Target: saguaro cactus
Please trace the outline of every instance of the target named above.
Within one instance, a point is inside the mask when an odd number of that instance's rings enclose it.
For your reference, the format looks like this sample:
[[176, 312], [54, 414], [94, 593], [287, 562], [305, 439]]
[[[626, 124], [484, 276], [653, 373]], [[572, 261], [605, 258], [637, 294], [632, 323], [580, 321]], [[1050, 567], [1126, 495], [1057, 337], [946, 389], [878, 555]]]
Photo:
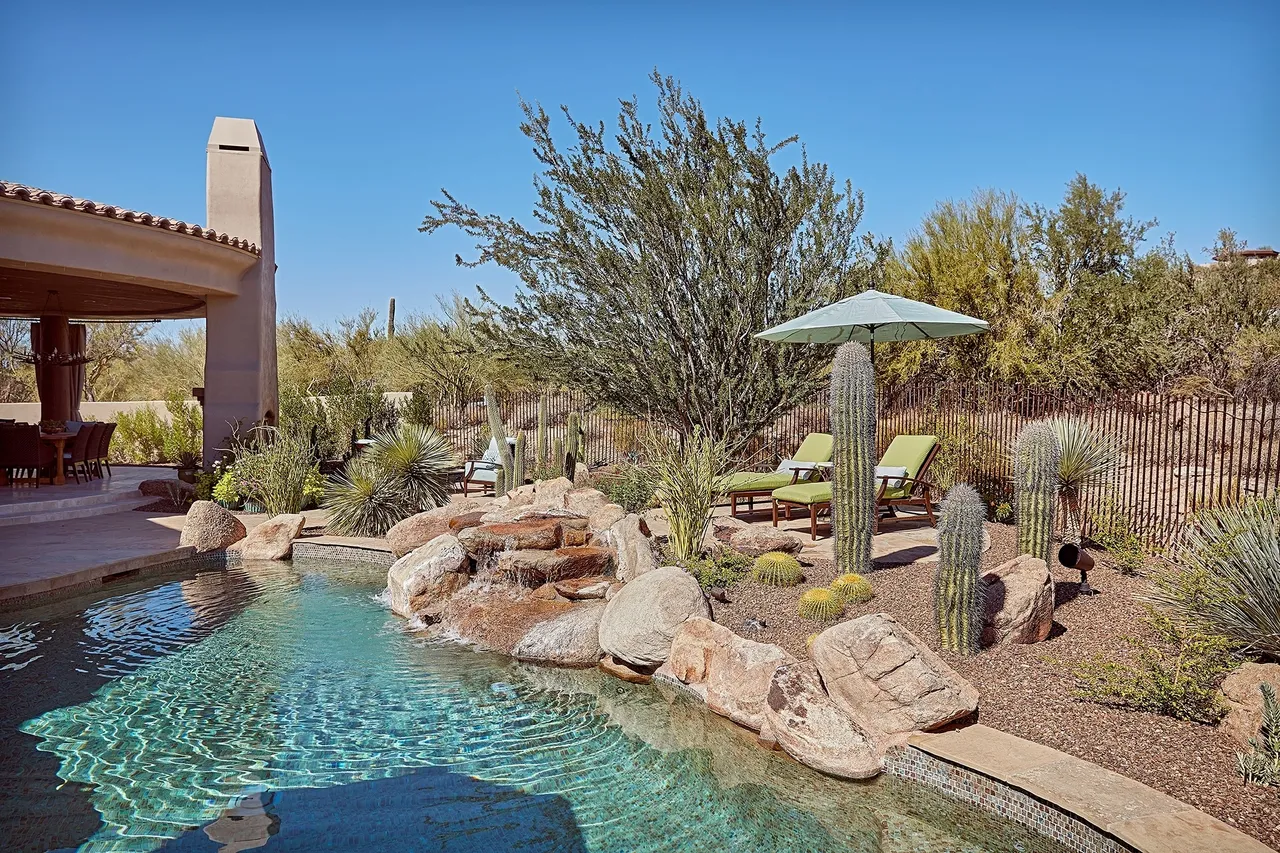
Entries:
[[395, 334], [395, 298], [391, 297], [389, 300], [386, 332], [388, 338], [394, 338]]
[[941, 504], [938, 531], [939, 558], [934, 578], [934, 611], [942, 648], [964, 654], [973, 654], [979, 650], [985, 608], [979, 572], [981, 560], [986, 506], [975, 489], [963, 482], [950, 489]]
[[524, 485], [526, 478], [526, 437], [524, 431], [519, 431], [516, 436], [516, 441], [512, 472], [512, 476], [508, 482], [508, 488], [518, 488]]
[[548, 409], [546, 395], [540, 394], [538, 400], [536, 433], [535, 442], [535, 466], [540, 472], [547, 464], [550, 451], [549, 444], [548, 421]]
[[501, 471], [497, 472], [494, 490], [496, 497], [505, 494], [508, 489], [508, 480], [514, 476], [514, 461], [506, 435], [499, 408], [492, 387], [486, 386], [484, 396], [489, 418], [491, 436], [497, 445], [502, 465]]
[[552, 465], [559, 465], [563, 468], [565, 457], [565, 453], [564, 442], [562, 438], [556, 437], [552, 443], [550, 461]]
[[568, 415], [566, 428], [567, 432], [565, 446], [565, 455], [563, 459], [565, 470], [565, 476], [572, 481], [574, 477], [579, 454], [581, 449], [580, 445], [581, 433], [581, 421], [580, 416], [577, 412], [573, 412]]
[[1019, 553], [1031, 555], [1052, 564], [1052, 540], [1054, 532], [1060, 450], [1054, 431], [1047, 422], [1039, 421], [1025, 425], [1016, 439], [1013, 454], [1014, 482], [1014, 506], [1016, 517]]
[[876, 491], [874, 472], [876, 461], [876, 410], [874, 368], [865, 347], [853, 341], [838, 347], [831, 373], [830, 420], [833, 438], [832, 509], [837, 574], [866, 574], [871, 568], [871, 542], [875, 527]]

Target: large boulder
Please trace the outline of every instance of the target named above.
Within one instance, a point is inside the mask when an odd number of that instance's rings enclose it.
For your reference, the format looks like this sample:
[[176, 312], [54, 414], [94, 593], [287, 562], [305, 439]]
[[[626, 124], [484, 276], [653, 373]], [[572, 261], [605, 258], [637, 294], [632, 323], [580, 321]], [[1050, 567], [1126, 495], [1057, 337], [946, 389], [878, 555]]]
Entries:
[[728, 544], [732, 549], [752, 557], [757, 557], [765, 553], [778, 552], [793, 554], [801, 550], [802, 542], [798, 537], [786, 531], [771, 526], [758, 524], [749, 526], [735, 532], [729, 537]]
[[534, 625], [515, 646], [512, 653], [517, 659], [561, 666], [595, 666], [602, 655], [598, 639], [600, 619], [606, 606], [602, 601], [573, 605], [569, 610], [548, 620]]
[[752, 641], [739, 636], [727, 628], [702, 617], [694, 617], [683, 623], [677, 630], [673, 638], [668, 659], [658, 671], [660, 675], [683, 682], [703, 697], [709, 709], [745, 727], [759, 731], [764, 721], [764, 708], [773, 674], [779, 665], [796, 661], [793, 656], [776, 645]]
[[385, 536], [394, 555], [398, 558], [423, 545], [440, 535], [450, 532], [450, 522], [457, 517], [474, 512], [483, 502], [476, 499], [464, 498], [452, 503], [410, 516], [391, 527]]
[[179, 545], [194, 547], [197, 553], [203, 553], [225, 549], [245, 537], [246, 530], [242, 522], [233, 514], [221, 506], [211, 501], [195, 501], [189, 509], [180, 536]]
[[489, 523], [463, 530], [457, 537], [469, 555], [476, 559], [491, 553], [524, 549], [548, 550], [557, 548], [561, 543], [561, 527], [559, 519], [547, 518], [533, 518], [526, 520], [501, 523]]
[[301, 534], [305, 521], [303, 514], [280, 514], [254, 527], [237, 547], [242, 558], [246, 560], [280, 560], [288, 558], [291, 554], [294, 540]]
[[528, 549], [503, 552], [499, 557], [498, 570], [509, 579], [528, 586], [534, 586], [551, 581], [600, 575], [609, 570], [613, 562], [613, 552], [609, 549], [590, 546], [571, 546], [545, 550]]
[[982, 580], [985, 586], [985, 614], [982, 635], [982, 644], [1029, 644], [1042, 641], [1048, 637], [1053, 623], [1055, 596], [1054, 581], [1044, 560], [1028, 555], [1022, 555], [982, 574]]
[[612, 503], [605, 503], [591, 512], [588, 518], [588, 526], [591, 531], [596, 534], [604, 532], [622, 520], [627, 514], [622, 506]]
[[598, 537], [599, 542], [614, 549], [616, 556], [616, 576], [623, 582], [630, 582], [658, 567], [658, 562], [654, 552], [653, 543], [648, 525], [640, 515], [629, 513]]
[[516, 648], [535, 627], [563, 616], [574, 609], [584, 606], [570, 602], [536, 597], [531, 590], [501, 586], [487, 588], [481, 585], [473, 584], [453, 595], [443, 607], [441, 628], [445, 635], [508, 655], [513, 655]]
[[1280, 664], [1272, 663], [1267, 664], [1245, 663], [1230, 674], [1221, 685], [1223, 703], [1228, 709], [1228, 713], [1220, 725], [1220, 730], [1242, 749], [1249, 750], [1249, 738], [1257, 738], [1262, 719], [1262, 701], [1261, 684], [1269, 683], [1280, 699]]
[[600, 645], [605, 652], [626, 663], [641, 666], [658, 666], [667, 659], [676, 630], [688, 619], [696, 617], [711, 618], [711, 610], [699, 583], [680, 567], [670, 566], [650, 571], [627, 583], [607, 604], [600, 624]]
[[593, 488], [576, 488], [563, 495], [563, 506], [568, 510], [584, 517], [589, 517], [596, 511], [609, 504], [608, 498], [600, 490]]
[[816, 668], [810, 663], [788, 662], [777, 667], [771, 678], [764, 707], [764, 725], [762, 736], [770, 739], [799, 762], [827, 774], [843, 778], [862, 779], [877, 775], [882, 770], [882, 753], [861, 727], [831, 699], [823, 688]]
[[469, 564], [467, 555], [456, 536], [445, 533], [397, 560], [388, 570], [388, 594], [393, 612], [405, 617], [438, 617], [444, 601], [469, 582], [467, 571]]
[[972, 714], [978, 706], [979, 692], [914, 635], [886, 613], [865, 615], [824, 630], [815, 640], [810, 651], [831, 699], [868, 734], [903, 741], [910, 732], [931, 730]]
[[535, 482], [535, 504], [547, 507], [553, 506], [564, 507], [563, 497], [575, 487], [568, 478], [561, 477], [555, 479]]

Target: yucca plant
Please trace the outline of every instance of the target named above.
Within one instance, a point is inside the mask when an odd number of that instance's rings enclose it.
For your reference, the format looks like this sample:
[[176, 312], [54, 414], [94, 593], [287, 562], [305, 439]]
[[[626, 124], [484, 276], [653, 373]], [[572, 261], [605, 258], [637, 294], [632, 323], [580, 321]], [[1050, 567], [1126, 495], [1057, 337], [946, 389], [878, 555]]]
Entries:
[[343, 472], [330, 478], [322, 506], [328, 513], [327, 527], [329, 532], [339, 535], [371, 537], [381, 537], [395, 524], [409, 515], [404, 501], [390, 480], [381, 474], [367, 458], [357, 457], [348, 462]]
[[755, 562], [752, 578], [757, 582], [773, 586], [796, 586], [803, 577], [803, 571], [799, 562], [791, 555], [780, 552], [769, 552], [759, 556]]
[[670, 528], [667, 551], [675, 561], [682, 562], [696, 558], [699, 554], [703, 537], [715, 504], [721, 495], [717, 485], [722, 480], [730, 461], [724, 441], [713, 439], [696, 426], [694, 431], [680, 443], [664, 435], [652, 433], [645, 437], [646, 469], [655, 488], [655, 494], [667, 517]]
[[1114, 436], [1095, 430], [1081, 418], [1064, 416], [1049, 419], [1048, 424], [1057, 439], [1059, 451], [1058, 474], [1058, 491], [1066, 512], [1064, 542], [1080, 545], [1085, 521], [1082, 509], [1082, 497], [1085, 490], [1109, 485], [1114, 479], [1121, 460], [1122, 450], [1121, 442]]
[[829, 622], [839, 617], [844, 612], [844, 604], [837, 594], [828, 588], [815, 588], [806, 591], [801, 595], [798, 604], [799, 615], [803, 618], [818, 622]]
[[871, 583], [862, 575], [855, 573], [847, 573], [836, 578], [831, 585], [832, 590], [845, 604], [859, 604], [870, 600], [875, 595]]
[[408, 515], [449, 503], [449, 474], [459, 463], [448, 439], [433, 427], [403, 422], [396, 429], [377, 434], [363, 454], [379, 475], [387, 479], [403, 501]]
[[1151, 600], [1179, 620], [1204, 633], [1229, 638], [1251, 652], [1280, 661], [1280, 496], [1212, 508], [1198, 515], [1176, 556], [1179, 568], [1159, 577]]

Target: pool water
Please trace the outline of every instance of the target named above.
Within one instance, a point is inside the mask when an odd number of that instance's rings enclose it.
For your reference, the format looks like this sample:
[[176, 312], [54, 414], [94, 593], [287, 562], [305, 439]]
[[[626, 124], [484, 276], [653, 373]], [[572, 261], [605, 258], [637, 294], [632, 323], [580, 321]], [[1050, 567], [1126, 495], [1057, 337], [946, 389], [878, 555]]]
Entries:
[[378, 600], [386, 570], [356, 562], [298, 561], [181, 574], [0, 616], [0, 849], [110, 851], [507, 851], [1009, 851], [1058, 853], [1051, 842], [891, 777], [857, 784], [829, 779], [755, 745], [751, 736], [670, 690], [625, 684], [597, 672], [541, 668], [413, 635]]

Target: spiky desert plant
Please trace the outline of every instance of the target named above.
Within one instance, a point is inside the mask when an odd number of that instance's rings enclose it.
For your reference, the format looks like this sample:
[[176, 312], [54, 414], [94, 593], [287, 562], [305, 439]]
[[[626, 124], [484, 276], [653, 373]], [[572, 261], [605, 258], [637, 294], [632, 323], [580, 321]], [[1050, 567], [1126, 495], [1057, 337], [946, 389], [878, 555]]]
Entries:
[[383, 536], [393, 525], [408, 516], [405, 503], [389, 479], [380, 475], [376, 467], [362, 456], [349, 461], [342, 472], [329, 478], [322, 506], [328, 513], [327, 527], [330, 532], [339, 535], [373, 537]]
[[1095, 430], [1081, 418], [1064, 416], [1049, 419], [1048, 423], [1053, 431], [1059, 447], [1058, 488], [1066, 513], [1064, 533], [1064, 541], [1079, 545], [1082, 539], [1085, 520], [1082, 509], [1082, 497], [1085, 490], [1109, 485], [1113, 481], [1121, 459], [1122, 449], [1120, 441], [1114, 436]]
[[548, 426], [548, 406], [545, 394], [540, 394], [538, 400], [536, 433], [535, 440], [535, 469], [541, 470], [546, 467], [550, 452]]
[[1148, 598], [1178, 620], [1205, 634], [1229, 638], [1250, 652], [1280, 661], [1280, 496], [1215, 507], [1198, 514], [1176, 554], [1177, 567], [1158, 575], [1156, 589]]
[[367, 460], [381, 477], [386, 478], [402, 499], [409, 515], [449, 503], [450, 472], [459, 464], [451, 442], [433, 427], [403, 422], [394, 429], [377, 434], [361, 458]]
[[524, 431], [519, 431], [516, 436], [516, 443], [513, 461], [513, 474], [508, 484], [510, 488], [518, 488], [524, 485], [526, 478], [526, 437]]
[[844, 603], [830, 588], [816, 588], [805, 591], [799, 598], [798, 607], [799, 615], [803, 618], [818, 622], [829, 622], [839, 617], [844, 612]]
[[552, 477], [559, 477], [564, 475], [565, 454], [564, 443], [563, 439], [557, 436], [552, 443], [551, 457], [548, 466], [556, 473], [549, 475]]
[[832, 583], [830, 588], [845, 604], [855, 604], [864, 603], [872, 598], [874, 593], [871, 583], [862, 575], [854, 573], [839, 575]]
[[980, 576], [980, 568], [986, 507], [976, 490], [964, 483], [951, 487], [941, 504], [938, 525], [938, 543], [939, 557], [934, 578], [934, 615], [943, 649], [971, 655], [979, 650], [985, 609]]
[[832, 366], [830, 403], [830, 420], [833, 439], [832, 506], [836, 567], [840, 574], [865, 573], [871, 569], [871, 543], [875, 525], [876, 495], [874, 472], [876, 461], [876, 408], [874, 369], [865, 347], [854, 341], [839, 346]]
[[645, 437], [646, 468], [653, 484], [655, 494], [667, 517], [670, 529], [666, 552], [672, 560], [683, 564], [698, 558], [704, 534], [716, 502], [722, 496], [718, 487], [730, 462], [724, 441], [713, 439], [697, 427], [682, 443], [668, 436], [654, 432]]
[[1264, 682], [1260, 687], [1262, 698], [1262, 720], [1258, 735], [1249, 739], [1251, 753], [1237, 753], [1239, 771], [1246, 782], [1258, 785], [1280, 787], [1280, 706], [1277, 702], [1273, 686]]
[[1035, 421], [1023, 427], [1016, 439], [1012, 456], [1014, 475], [1014, 507], [1017, 525], [1018, 553], [1038, 557], [1051, 565], [1060, 451], [1052, 426], [1043, 421]]
[[514, 462], [497, 401], [492, 386], [486, 386], [484, 395], [492, 439], [496, 441], [501, 462], [501, 470], [496, 472], [494, 491], [496, 497], [503, 495], [508, 489], [508, 482], [514, 471]]
[[793, 556], [782, 552], [767, 552], [756, 558], [752, 576], [755, 581], [772, 586], [795, 586], [803, 579], [803, 571], [801, 565]]
[[567, 419], [564, 462], [565, 470], [565, 476], [572, 481], [575, 475], [578, 458], [580, 452], [581, 426], [580, 415], [576, 412], [571, 412]]

